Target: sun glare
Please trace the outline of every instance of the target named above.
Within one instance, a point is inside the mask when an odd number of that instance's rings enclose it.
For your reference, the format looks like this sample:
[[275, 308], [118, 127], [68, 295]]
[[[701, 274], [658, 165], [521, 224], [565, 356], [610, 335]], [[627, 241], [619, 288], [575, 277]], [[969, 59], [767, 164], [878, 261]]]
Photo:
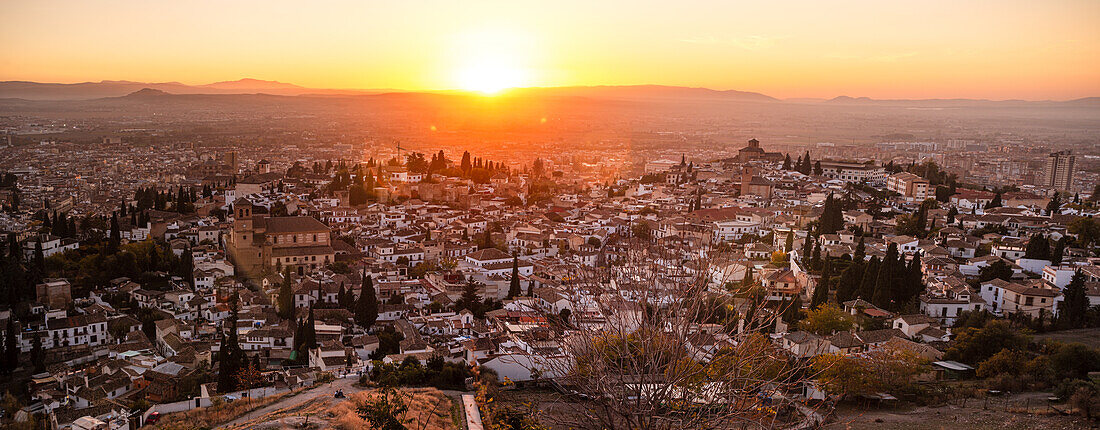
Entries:
[[470, 91], [478, 92], [487, 95], [494, 95], [505, 89], [512, 88], [524, 85], [525, 81], [523, 72], [517, 68], [499, 61], [486, 61], [473, 62], [460, 69], [458, 79], [461, 88]]
[[461, 89], [486, 95], [494, 95], [506, 89], [529, 85], [531, 77], [528, 70], [525, 66], [532, 48], [525, 43], [525, 38], [515, 32], [499, 30], [483, 31], [463, 35], [456, 40], [457, 44], [455, 51], [453, 78], [457, 86]]

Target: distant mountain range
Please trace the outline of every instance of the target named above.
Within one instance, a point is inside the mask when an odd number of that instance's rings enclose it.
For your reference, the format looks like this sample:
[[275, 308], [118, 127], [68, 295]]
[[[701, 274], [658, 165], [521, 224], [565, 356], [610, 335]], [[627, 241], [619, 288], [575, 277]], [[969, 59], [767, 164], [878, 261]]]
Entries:
[[668, 100], [675, 99], [761, 101], [768, 102], [775, 102], [781, 100], [760, 93], [731, 90], [715, 90], [706, 88], [654, 85], [626, 85], [622, 86], [588, 86], [519, 88], [508, 90], [508, 94], [565, 97], [583, 97], [607, 99], [661, 99]]
[[26, 81], [0, 81], [0, 98], [16, 98], [30, 100], [85, 100], [123, 96], [144, 89], [157, 90], [172, 94], [250, 94], [259, 93], [290, 96], [303, 95], [357, 95], [382, 93], [388, 90], [347, 90], [313, 89], [286, 83], [246, 78], [235, 81], [226, 81], [203, 85], [189, 85], [177, 82], [150, 83], [127, 81], [111, 81], [89, 82], [71, 84], [30, 82]]
[[866, 97], [859, 97], [839, 96], [823, 102], [828, 104], [841, 105], [898, 106], [918, 108], [924, 107], [929, 108], [974, 107], [982, 106], [1019, 107], [1057, 106], [1080, 107], [1100, 107], [1100, 97], [1089, 97], [1064, 101], [1056, 101], [1046, 100], [1042, 101], [1014, 100], [961, 99], [873, 99]]
[[[679, 101], [718, 102], [727, 101], [772, 102], [853, 106], [886, 106], [918, 108], [1063, 106], [1072, 107], [1100, 107], [1100, 96], [1066, 101], [1043, 101], [964, 99], [883, 100], [860, 97], [841, 96], [830, 99], [796, 98], [781, 100], [761, 93], [731, 90], [654, 85], [534, 87], [506, 90], [507, 95], [518, 97], [541, 97], [586, 98], [612, 100]], [[189, 85], [177, 82], [150, 83], [127, 81], [105, 81], [68, 84], [19, 81], [0, 81], [0, 99], [20, 99], [34, 101], [91, 100], [126, 96], [151, 97], [159, 95], [193, 95], [262, 94], [280, 96], [355, 96], [391, 93], [411, 93], [407, 91], [378, 89], [372, 90], [318, 89], [280, 82], [247, 78], [239, 80], [218, 82], [204, 85]], [[458, 91], [425, 92], [428, 93], [450, 94]]]

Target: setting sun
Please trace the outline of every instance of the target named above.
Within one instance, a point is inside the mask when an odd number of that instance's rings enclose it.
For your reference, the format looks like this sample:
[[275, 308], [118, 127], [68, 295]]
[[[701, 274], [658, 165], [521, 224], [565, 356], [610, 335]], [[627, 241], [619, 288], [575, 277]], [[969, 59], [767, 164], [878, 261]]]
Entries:
[[462, 89], [482, 93], [488, 95], [496, 94], [505, 89], [526, 85], [524, 74], [521, 70], [503, 62], [495, 61], [476, 61], [460, 69], [458, 73], [458, 83]]
[[503, 90], [532, 84], [529, 70], [526, 66], [533, 48], [528, 40], [522, 32], [503, 29], [492, 29], [461, 34], [455, 40], [452, 60], [455, 85], [460, 89], [490, 95], [498, 93]]

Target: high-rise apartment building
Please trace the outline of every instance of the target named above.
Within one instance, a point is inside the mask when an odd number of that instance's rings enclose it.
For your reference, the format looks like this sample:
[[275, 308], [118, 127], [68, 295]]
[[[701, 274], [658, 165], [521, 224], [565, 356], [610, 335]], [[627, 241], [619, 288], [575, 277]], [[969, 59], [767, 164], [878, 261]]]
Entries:
[[1075, 164], [1075, 157], [1069, 150], [1050, 153], [1047, 160], [1045, 173], [1042, 185], [1048, 187], [1060, 190], [1070, 190], [1073, 184], [1073, 179]]

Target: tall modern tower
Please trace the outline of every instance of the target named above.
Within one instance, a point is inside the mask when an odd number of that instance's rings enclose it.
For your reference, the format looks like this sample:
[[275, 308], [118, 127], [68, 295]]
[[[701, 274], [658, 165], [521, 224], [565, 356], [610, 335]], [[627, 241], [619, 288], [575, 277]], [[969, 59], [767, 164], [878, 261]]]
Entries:
[[1060, 190], [1069, 190], [1073, 184], [1073, 179], [1075, 164], [1075, 157], [1069, 150], [1064, 151], [1054, 152], [1049, 154], [1046, 165], [1046, 169], [1042, 185]]

